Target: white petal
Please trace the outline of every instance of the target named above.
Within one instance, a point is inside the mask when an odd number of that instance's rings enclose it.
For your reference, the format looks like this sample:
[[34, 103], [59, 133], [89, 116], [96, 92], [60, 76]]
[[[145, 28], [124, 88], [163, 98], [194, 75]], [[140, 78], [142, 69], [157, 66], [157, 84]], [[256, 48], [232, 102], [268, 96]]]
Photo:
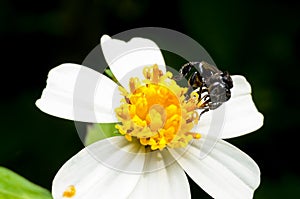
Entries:
[[[186, 176], [182, 168], [178, 165], [176, 161], [172, 164], [159, 170], [154, 171], [145, 173], [140, 179], [129, 198], [134, 199], [141, 199], [139, 198], [147, 199], [160, 198], [169, 199], [167, 198], [174, 199], [186, 199], [191, 198], [189, 184]], [[164, 158], [163, 156], [172, 156], [165, 150], [166, 153], [160, 157], [155, 157], [155, 154], [150, 158], [152, 162], [145, 162], [145, 167], [147, 163], [154, 164]], [[160, 154], [160, 152], [157, 153]]]
[[[192, 131], [197, 132], [204, 134], [215, 135], [220, 138], [231, 138], [240, 136], [254, 131], [260, 128], [263, 124], [263, 114], [259, 113], [252, 99], [251, 93], [251, 89], [250, 85], [243, 76], [233, 76], [233, 81], [232, 98], [223, 105], [225, 113], [222, 113], [220, 108], [216, 110], [212, 110], [203, 114], [200, 119], [198, 125], [194, 127]], [[213, 119], [218, 121], [220, 126], [221, 131], [219, 135], [215, 133], [213, 128], [211, 128], [212, 122]], [[220, 118], [225, 114], [225, 118]]]
[[36, 103], [37, 107], [48, 114], [62, 118], [78, 121], [96, 123], [116, 122], [117, 120], [114, 113], [114, 109], [118, 104], [121, 97], [116, 84], [105, 76], [89, 68], [75, 64], [63, 64], [49, 71], [46, 88], [43, 91], [41, 98]]
[[101, 45], [105, 59], [114, 75], [122, 85], [124, 88], [129, 89], [129, 79], [132, 77], [139, 77], [140, 79], [144, 79], [143, 72], [143, 68], [146, 66], [151, 66], [157, 64], [162, 71], [165, 72], [165, 64], [164, 59], [160, 50], [158, 46], [152, 41], [148, 39], [140, 38], [133, 38], [127, 42], [116, 39], [111, 39], [108, 35], [104, 35], [101, 39]]
[[[260, 170], [256, 163], [246, 154], [227, 142], [220, 140], [217, 141], [213, 150], [201, 160], [200, 155], [201, 146], [203, 145], [205, 138], [202, 138], [192, 143], [192, 144], [186, 153], [182, 157], [177, 160], [185, 171], [201, 188], [214, 198], [229, 199], [237, 199], [244, 198], [242, 199], [252, 198], [254, 190], [257, 188], [260, 182]], [[176, 156], [183, 149], [173, 149], [169, 151]]]
[[133, 190], [139, 180], [140, 176], [139, 174], [129, 173], [111, 168], [104, 165], [101, 159], [98, 155], [106, 152], [101, 152], [101, 149], [106, 148], [112, 148], [111, 153], [104, 155], [118, 161], [121, 166], [126, 170], [134, 164], [136, 169], [137, 167], [141, 173], [144, 165], [144, 156], [120, 156], [120, 146], [122, 146], [121, 150], [126, 151], [129, 153], [135, 153], [144, 152], [142, 147], [129, 142], [123, 137], [119, 136], [100, 141], [88, 146], [73, 157], [64, 164], [55, 177], [52, 188], [52, 192], [54, 199], [63, 199], [63, 193], [71, 184], [76, 188], [76, 193], [73, 199], [84, 199], [113, 198], [128, 198], [129, 195]]
[[238, 75], [232, 75], [231, 77], [233, 81], [233, 88], [231, 90], [231, 97], [233, 98], [244, 95], [251, 94], [251, 87], [249, 83], [244, 76]]

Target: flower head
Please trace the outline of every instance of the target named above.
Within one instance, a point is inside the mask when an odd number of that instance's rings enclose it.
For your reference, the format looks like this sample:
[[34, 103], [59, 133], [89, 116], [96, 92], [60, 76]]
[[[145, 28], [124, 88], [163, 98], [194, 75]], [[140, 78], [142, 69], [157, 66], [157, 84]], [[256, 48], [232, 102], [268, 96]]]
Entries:
[[[36, 103], [41, 110], [52, 115], [73, 120], [96, 123], [119, 122], [116, 127], [122, 136], [118, 136], [105, 139], [88, 146], [66, 162], [57, 174], [53, 182], [52, 194], [56, 198], [152, 198], [156, 196], [160, 198], [190, 198], [189, 184], [185, 172], [205, 191], [215, 198], [251, 198], [260, 181], [260, 171], [255, 162], [247, 155], [230, 144], [220, 139], [234, 137], [249, 133], [261, 127], [264, 118], [256, 109], [251, 96], [251, 87], [243, 76], [232, 76], [233, 83], [232, 98], [226, 104], [226, 116], [223, 131], [220, 138], [212, 138], [208, 133], [212, 120], [212, 110], [199, 117], [197, 107], [201, 106], [201, 100], [196, 99], [193, 94], [186, 98], [187, 88], [180, 87], [172, 77], [172, 73], [166, 70], [164, 60], [160, 51], [156, 44], [150, 40], [141, 38], [134, 38], [127, 43], [103, 35], [101, 40], [104, 56], [121, 87], [103, 75], [83, 66], [72, 64], [64, 64], [51, 70], [48, 77], [47, 86], [44, 90], [41, 98]], [[89, 101], [82, 95], [74, 95], [79, 73], [84, 73], [87, 81], [99, 83], [95, 90], [94, 100]], [[199, 158], [199, 153], [206, 141], [214, 141], [215, 145], [205, 158]], [[79, 109], [81, 114], [74, 114]]]
[[190, 131], [198, 121], [198, 115], [196, 111], [196, 100], [185, 101], [185, 95], [188, 88], [181, 88], [175, 81], [171, 79], [172, 75], [169, 71], [164, 75], [161, 70], [159, 70], [157, 65], [150, 67], [145, 67], [143, 72], [144, 72], [145, 79], [142, 83], [138, 78], [131, 78], [129, 83], [130, 85], [130, 93], [121, 87], [120, 89], [124, 98], [120, 107], [116, 109], [117, 118], [123, 123], [116, 126], [120, 133], [124, 135], [130, 142], [133, 136], [138, 139], [142, 145], [150, 146], [152, 150], [158, 149], [162, 150], [167, 146], [172, 148], [181, 147], [185, 147], [193, 137], [200, 138], [200, 133], [191, 133]]

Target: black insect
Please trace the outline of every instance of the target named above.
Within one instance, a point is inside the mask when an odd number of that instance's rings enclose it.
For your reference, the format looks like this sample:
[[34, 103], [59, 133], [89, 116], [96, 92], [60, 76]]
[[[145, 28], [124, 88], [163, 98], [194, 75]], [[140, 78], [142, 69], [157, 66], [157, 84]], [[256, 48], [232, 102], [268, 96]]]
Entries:
[[201, 115], [209, 110], [213, 110], [221, 106], [225, 102], [229, 100], [231, 96], [231, 92], [230, 90], [233, 86], [232, 80], [228, 72], [221, 72], [218, 68], [203, 61], [201, 62], [190, 62], [182, 66], [179, 72], [179, 76], [175, 77], [175, 80], [180, 80], [184, 77], [188, 78], [189, 89], [188, 94], [197, 92], [196, 98], [197, 96], [198, 100], [198, 109], [205, 109], [201, 113]]

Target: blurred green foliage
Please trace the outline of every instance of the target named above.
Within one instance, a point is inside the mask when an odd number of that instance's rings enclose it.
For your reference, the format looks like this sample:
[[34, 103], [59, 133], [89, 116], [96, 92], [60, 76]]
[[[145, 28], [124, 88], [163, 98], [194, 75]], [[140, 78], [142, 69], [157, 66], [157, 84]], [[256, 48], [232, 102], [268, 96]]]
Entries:
[[5, 168], [1, 167], [0, 168], [0, 198], [3, 199], [52, 199], [50, 192], [30, 182], [24, 178], [13, 172]]
[[[294, 198], [299, 195], [299, 171], [300, 165], [297, 160], [299, 124], [299, 104], [297, 99], [299, 84], [299, 63], [300, 7], [298, 2], [286, 1], [239, 1], [235, 0], [221, 1], [174, 0], [176, 1], [124, 0], [106, 1], [102, 0], [86, 1], [56, 0], [37, 1], [1, 0], [0, 5], [0, 41], [2, 50], [1, 57], [1, 103], [2, 123], [0, 145], [0, 164], [14, 170], [30, 180], [50, 189], [53, 177], [62, 164], [83, 147], [72, 121], [67, 121], [47, 115], [38, 110], [34, 104], [45, 86], [48, 71], [59, 64], [68, 62], [81, 63], [87, 54], [97, 45], [102, 34], [115, 34], [135, 27], [154, 26], [174, 29], [190, 36], [200, 43], [210, 54], [219, 68], [230, 71], [231, 74], [241, 74], [247, 77], [252, 86], [254, 100], [259, 110], [265, 117], [264, 126], [256, 132], [245, 136], [229, 140], [251, 156], [259, 164], [262, 174], [261, 185], [255, 194], [255, 198]], [[192, 197], [210, 198], [200, 188], [191, 181]], [[168, 65], [177, 67], [183, 64], [183, 60], [166, 56]]]

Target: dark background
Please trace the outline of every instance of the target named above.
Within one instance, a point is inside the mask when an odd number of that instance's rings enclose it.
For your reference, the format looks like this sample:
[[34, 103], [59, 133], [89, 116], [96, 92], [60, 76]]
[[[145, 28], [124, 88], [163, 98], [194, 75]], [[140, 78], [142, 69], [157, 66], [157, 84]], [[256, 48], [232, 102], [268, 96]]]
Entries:
[[[200, 43], [210, 54], [219, 68], [227, 70], [232, 74], [240, 74], [246, 76], [253, 88], [253, 98], [259, 110], [265, 115], [264, 126], [254, 133], [241, 137], [229, 140], [252, 157], [261, 168], [261, 185], [255, 193], [255, 198], [295, 198], [300, 195], [299, 152], [299, 98], [299, 60], [300, 8], [299, 4], [286, 1], [241, 1], [231, 0], [227, 2], [209, 1], [175, 0], [163, 3], [158, 1], [144, 0], [81, 1], [67, 0], [60, 1], [50, 0], [39, 1], [1, 0], [0, 5], [1, 91], [1, 104], [0, 164], [17, 172], [35, 183], [50, 189], [53, 177], [62, 164], [83, 147], [72, 122], [47, 115], [37, 109], [34, 104], [45, 86], [48, 71], [59, 64], [70, 62], [80, 64], [88, 53], [97, 45], [102, 34], [113, 35], [132, 28], [151, 26], [174, 29], [190, 36]], [[210, 198], [199, 187], [191, 182], [192, 198]]]

